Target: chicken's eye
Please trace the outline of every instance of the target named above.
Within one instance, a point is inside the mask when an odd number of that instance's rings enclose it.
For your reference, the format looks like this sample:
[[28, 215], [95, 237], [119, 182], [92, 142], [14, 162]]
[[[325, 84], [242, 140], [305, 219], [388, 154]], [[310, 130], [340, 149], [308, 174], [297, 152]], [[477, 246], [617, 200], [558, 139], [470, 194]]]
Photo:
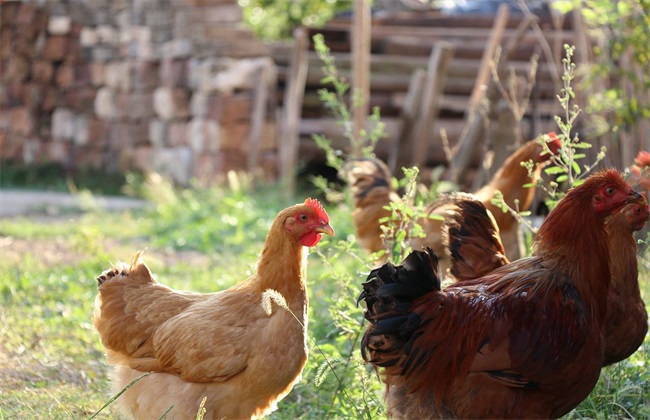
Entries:
[[605, 191], [606, 195], [611, 196], [616, 192], [616, 188], [612, 186], [611, 186], [605, 189]]
[[306, 221], [308, 220], [308, 216], [305, 214], [300, 214], [299, 216], [299, 220], [302, 221]]

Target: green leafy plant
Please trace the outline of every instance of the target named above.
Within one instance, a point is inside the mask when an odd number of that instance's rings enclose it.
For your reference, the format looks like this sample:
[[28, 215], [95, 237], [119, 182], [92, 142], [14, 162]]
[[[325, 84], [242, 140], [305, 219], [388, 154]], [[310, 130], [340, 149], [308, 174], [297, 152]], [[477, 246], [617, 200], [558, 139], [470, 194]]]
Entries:
[[[562, 59], [563, 73], [562, 77], [563, 85], [558, 98], [561, 107], [564, 111], [564, 117], [555, 116], [555, 120], [560, 130], [559, 137], [562, 146], [557, 154], [550, 159], [555, 164], [544, 170], [549, 175], [556, 175], [555, 180], [546, 191], [551, 201], [557, 201], [557, 185], [566, 181], [570, 187], [577, 186], [581, 184], [590, 172], [594, 168], [605, 158], [606, 147], [601, 148], [594, 163], [581, 167], [578, 161], [587, 157], [582, 151], [593, 147], [590, 143], [580, 141], [577, 133], [572, 135], [572, 129], [581, 111], [579, 106], [572, 102], [575, 98], [575, 93], [572, 87], [572, 82], [575, 77], [575, 64], [572, 60], [576, 47], [564, 44], [566, 57]], [[550, 153], [550, 149], [544, 141], [545, 152]], [[547, 136], [542, 139], [548, 140]]]
[[[323, 64], [322, 69], [324, 76], [320, 83], [324, 85], [330, 85], [332, 89], [323, 88], [318, 91], [319, 97], [323, 104], [332, 114], [342, 128], [343, 137], [348, 143], [353, 157], [371, 157], [379, 140], [386, 136], [385, 124], [381, 121], [379, 107], [374, 107], [372, 113], [368, 118], [368, 125], [372, 129], [361, 128], [356, 132], [352, 120], [352, 109], [363, 106], [363, 99], [357, 89], [353, 90], [350, 95], [350, 84], [340, 75], [336, 66], [334, 57], [330, 54], [330, 50], [325, 43], [322, 34], [316, 34], [313, 38], [315, 51]], [[346, 158], [345, 154], [332, 146], [332, 141], [325, 136], [317, 134], [312, 137], [317, 145], [325, 152], [327, 165], [342, 173]]]
[[[545, 152], [551, 154], [550, 163], [543, 171], [552, 178], [549, 182], [539, 178], [536, 184], [530, 183], [524, 186], [530, 188], [541, 188], [545, 193], [545, 202], [550, 209], [554, 208], [557, 203], [565, 194], [565, 189], [559, 189], [564, 183], [569, 188], [580, 185], [594, 168], [598, 166], [605, 156], [607, 151], [603, 146], [596, 156], [596, 160], [590, 164], [580, 164], [587, 156], [584, 151], [592, 147], [591, 143], [581, 141], [577, 132], [573, 132], [573, 128], [581, 112], [580, 108], [575, 102], [575, 92], [572, 87], [572, 83], [575, 78], [575, 64], [572, 60], [576, 47], [564, 44], [565, 56], [562, 60], [563, 68], [562, 80], [563, 85], [557, 98], [564, 113], [563, 115], [554, 117], [559, 130], [558, 134], [553, 133], [559, 141], [561, 145], [557, 153], [553, 154], [548, 145], [551, 135], [544, 134], [537, 138]], [[497, 191], [492, 202], [505, 212], [509, 212], [531, 231], [536, 230], [533, 226], [525, 217], [530, 215], [530, 212], [522, 212], [516, 207], [518, 203], [515, 203], [515, 208], [508, 206], [501, 193]], [[530, 160], [522, 163], [531, 178], [537, 164]]]
[[289, 38], [294, 28], [301, 26], [319, 27], [323, 25], [337, 13], [351, 9], [352, 1], [312, 0], [237, 0], [243, 10], [245, 22], [261, 37], [267, 39], [278, 39]]
[[396, 263], [400, 262], [413, 250], [410, 244], [411, 239], [427, 237], [419, 221], [425, 218], [444, 220], [442, 216], [428, 213], [426, 204], [428, 201], [421, 199], [417, 199], [419, 170], [416, 166], [411, 168], [403, 168], [404, 174], [403, 182], [405, 183], [404, 191], [401, 202], [391, 202], [386, 208], [391, 212], [390, 216], [380, 219], [386, 249], [370, 256], [370, 259], [375, 260], [386, 255], [388, 261]]
[[[324, 77], [321, 83], [331, 86], [332, 90], [325, 88], [319, 89], [319, 96], [324, 105], [333, 115], [342, 129], [343, 138], [347, 141], [348, 153], [335, 148], [331, 139], [323, 135], [314, 135], [313, 138], [320, 149], [324, 151], [327, 164], [343, 176], [346, 162], [351, 159], [362, 157], [374, 157], [374, 151], [378, 142], [386, 136], [384, 124], [381, 120], [379, 108], [375, 107], [367, 122], [369, 130], [362, 128], [355, 132], [350, 107], [363, 107], [363, 100], [358, 91], [351, 92], [348, 82], [339, 74], [333, 58], [320, 33], [314, 36], [315, 51], [322, 62]], [[409, 243], [411, 238], [420, 238], [426, 236], [418, 221], [425, 217], [439, 217], [427, 215], [421, 194], [422, 190], [418, 188], [419, 170], [415, 168], [403, 168], [404, 178], [395, 182], [403, 187], [405, 193], [399, 203], [391, 203], [385, 208], [391, 212], [391, 216], [380, 220], [386, 249], [369, 257], [371, 261], [387, 255], [389, 261], [401, 261], [411, 250]], [[338, 186], [328, 183], [323, 177], [315, 177], [314, 184], [324, 192], [328, 198], [345, 196], [337, 190]], [[425, 197], [431, 199], [430, 190], [426, 190]]]

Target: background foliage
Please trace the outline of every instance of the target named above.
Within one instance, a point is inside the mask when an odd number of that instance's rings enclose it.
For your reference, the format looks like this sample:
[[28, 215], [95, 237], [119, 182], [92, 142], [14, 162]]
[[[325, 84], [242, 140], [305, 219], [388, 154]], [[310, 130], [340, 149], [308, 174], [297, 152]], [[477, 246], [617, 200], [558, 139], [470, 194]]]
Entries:
[[320, 27], [338, 13], [351, 11], [352, 7], [352, 0], [239, 0], [239, 5], [244, 9], [244, 18], [248, 25], [255, 31], [257, 35], [265, 39], [283, 39], [291, 37], [293, 29], [301, 25]]
[[602, 130], [627, 130], [643, 118], [650, 118], [650, 31], [650, 0], [561, 0], [553, 3], [560, 12], [575, 10], [582, 14], [588, 33], [595, 42], [589, 67], [585, 69], [585, 85], [589, 91], [587, 112], [593, 115], [602, 117]]

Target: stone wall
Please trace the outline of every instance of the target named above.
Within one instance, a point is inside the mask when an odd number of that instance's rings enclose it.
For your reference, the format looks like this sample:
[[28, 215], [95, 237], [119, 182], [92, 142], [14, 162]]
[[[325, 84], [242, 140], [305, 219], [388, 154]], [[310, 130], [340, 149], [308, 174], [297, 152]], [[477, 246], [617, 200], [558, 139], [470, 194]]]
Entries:
[[[109, 171], [154, 170], [170, 175], [179, 183], [186, 184], [194, 176], [207, 185], [231, 169], [246, 170], [252, 141], [260, 155], [255, 160], [267, 175], [275, 176], [277, 164], [277, 142], [274, 115], [267, 102], [256, 108], [263, 116], [254, 119], [255, 95], [274, 86], [274, 66], [266, 47], [241, 25], [242, 13], [235, 0], [51, 0], [47, 1], [7, 1], [0, 3], [0, 158], [31, 164], [53, 161], [63, 164], [66, 168], [95, 167]], [[254, 121], [263, 126], [252, 131]]]

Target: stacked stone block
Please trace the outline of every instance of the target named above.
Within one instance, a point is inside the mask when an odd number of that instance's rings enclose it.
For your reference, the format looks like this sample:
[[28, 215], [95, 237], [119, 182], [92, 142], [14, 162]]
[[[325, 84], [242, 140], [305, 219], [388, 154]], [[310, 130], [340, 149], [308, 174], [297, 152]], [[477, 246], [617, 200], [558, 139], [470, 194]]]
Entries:
[[[235, 0], [57, 0], [45, 2], [11, 1], [1, 3], [0, 52], [0, 158], [32, 164], [50, 161], [59, 162], [70, 168], [92, 166], [112, 171], [155, 170], [171, 176], [179, 183], [186, 185], [193, 176], [206, 184], [217, 180], [229, 170], [246, 170], [253, 106], [258, 78], [263, 73], [266, 87], [274, 86], [273, 67], [266, 47], [241, 25], [241, 11]], [[273, 111], [268, 110], [260, 146], [260, 162], [273, 177], [276, 172], [277, 152]]]

